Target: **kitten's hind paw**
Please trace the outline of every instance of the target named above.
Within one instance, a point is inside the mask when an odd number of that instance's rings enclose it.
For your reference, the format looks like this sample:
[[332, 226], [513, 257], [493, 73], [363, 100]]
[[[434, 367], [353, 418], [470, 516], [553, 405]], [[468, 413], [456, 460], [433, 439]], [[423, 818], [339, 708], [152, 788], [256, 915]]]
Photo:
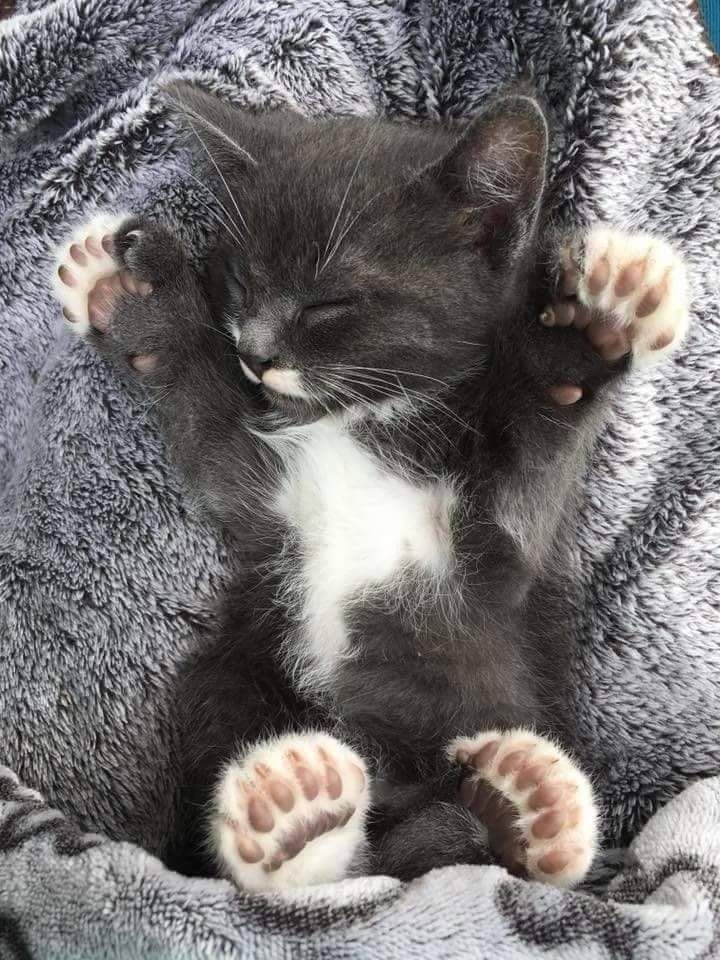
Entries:
[[519, 729], [508, 732], [489, 731], [472, 738], [455, 740], [449, 747], [450, 760], [464, 765], [465, 772], [460, 789], [460, 799], [487, 827], [493, 847], [509, 870], [560, 887], [574, 886], [583, 879], [593, 860], [597, 843], [597, 812], [589, 780], [563, 751], [552, 742], [528, 730]]
[[257, 745], [240, 760], [229, 764], [216, 790], [216, 811], [212, 819], [213, 841], [218, 858], [241, 889], [255, 890], [287, 888], [333, 881], [344, 877], [364, 846], [364, 823], [369, 801], [368, 779], [363, 761], [355, 752], [332, 737], [319, 733], [288, 736]]

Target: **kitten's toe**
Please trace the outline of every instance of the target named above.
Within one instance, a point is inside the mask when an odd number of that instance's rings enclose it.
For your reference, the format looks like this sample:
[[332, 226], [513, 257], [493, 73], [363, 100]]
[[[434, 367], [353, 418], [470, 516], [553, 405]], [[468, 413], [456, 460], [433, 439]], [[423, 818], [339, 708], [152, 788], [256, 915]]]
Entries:
[[132, 274], [140, 282], [146, 282], [159, 289], [174, 286], [186, 268], [187, 262], [184, 251], [176, 237], [167, 229], [141, 217], [135, 217], [124, 222], [122, 229], [115, 234], [113, 240], [116, 257]]
[[130, 362], [133, 368], [140, 374], [148, 374], [154, 372], [157, 368], [160, 360], [156, 354], [138, 354], [130, 358]]
[[589, 781], [566, 754], [552, 742], [529, 731], [520, 729], [505, 733], [491, 731], [467, 740], [456, 740], [449, 748], [450, 758], [464, 765], [466, 773], [460, 788], [460, 800], [487, 826], [494, 849], [509, 870], [558, 886], [573, 886], [581, 881], [592, 863], [597, 843], [597, 813]]
[[344, 877], [364, 846], [364, 823], [369, 801], [368, 783], [364, 763], [356, 753], [332, 737], [311, 733], [286, 737], [260, 744], [240, 760], [229, 765], [218, 787], [212, 827], [216, 852], [223, 866], [241, 888], [254, 890], [285, 888], [332, 881]]
[[583, 397], [583, 392], [582, 388], [576, 385], [568, 384], [559, 384], [550, 388], [548, 392], [553, 402], [560, 406], [569, 406], [578, 402]]

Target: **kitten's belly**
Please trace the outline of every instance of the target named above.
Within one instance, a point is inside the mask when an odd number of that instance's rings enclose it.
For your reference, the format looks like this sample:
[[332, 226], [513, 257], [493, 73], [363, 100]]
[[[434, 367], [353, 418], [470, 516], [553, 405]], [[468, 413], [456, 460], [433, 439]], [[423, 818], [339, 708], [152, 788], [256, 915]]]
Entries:
[[289, 654], [299, 684], [307, 688], [320, 688], [330, 679], [340, 660], [350, 654], [350, 641], [345, 621], [347, 603], [374, 589], [400, 584], [412, 576], [436, 583], [448, 573], [453, 557], [451, 518], [457, 497], [449, 483], [440, 480], [419, 486], [384, 468], [337, 423], [326, 418], [292, 435], [299, 439], [280, 443], [286, 470], [277, 493], [276, 508], [298, 540], [300, 560], [292, 571], [286, 571], [286, 598], [300, 617], [300, 630], [291, 638]]

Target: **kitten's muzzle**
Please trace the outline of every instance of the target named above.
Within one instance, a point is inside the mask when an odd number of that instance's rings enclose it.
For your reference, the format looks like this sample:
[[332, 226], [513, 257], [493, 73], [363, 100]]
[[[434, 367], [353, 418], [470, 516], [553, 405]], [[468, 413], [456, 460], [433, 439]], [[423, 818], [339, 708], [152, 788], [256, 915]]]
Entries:
[[255, 355], [239, 354], [240, 365], [246, 377], [255, 385], [261, 385], [274, 394], [306, 400], [310, 398], [302, 382], [302, 377], [297, 370], [278, 365], [279, 358], [265, 359]]
[[254, 383], [259, 384], [262, 382], [263, 374], [272, 367], [275, 362], [276, 358], [267, 359], [262, 357], [246, 354], [240, 354], [240, 363], [246, 376]]

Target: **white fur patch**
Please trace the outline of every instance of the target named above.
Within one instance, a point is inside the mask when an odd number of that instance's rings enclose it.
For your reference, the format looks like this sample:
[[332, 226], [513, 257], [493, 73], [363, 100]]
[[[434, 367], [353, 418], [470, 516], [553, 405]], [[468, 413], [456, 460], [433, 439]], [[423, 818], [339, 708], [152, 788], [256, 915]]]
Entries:
[[[302, 385], [300, 373], [295, 369], [276, 368], [272, 367], [263, 372], [261, 377], [257, 376], [240, 357], [240, 366], [243, 373], [250, 382], [256, 385], [262, 384], [268, 389], [280, 394], [302, 399], [310, 399], [310, 396]], [[231, 325], [230, 329], [237, 344], [239, 340], [239, 331], [236, 325]]]
[[271, 368], [264, 372], [261, 379], [264, 386], [269, 389], [281, 394], [297, 398], [308, 399], [309, 395], [302, 385], [300, 375], [297, 370], [277, 368]]
[[301, 567], [292, 577], [287, 590], [301, 620], [300, 641], [289, 653], [301, 685], [312, 688], [325, 685], [341, 659], [351, 653], [345, 618], [345, 606], [355, 598], [414, 574], [435, 582], [447, 572], [453, 557], [451, 521], [457, 498], [449, 482], [438, 480], [420, 486], [385, 468], [352, 437], [343, 418], [327, 417], [311, 425], [264, 437], [281, 454], [286, 468], [276, 496], [275, 508], [294, 532], [300, 545]]

